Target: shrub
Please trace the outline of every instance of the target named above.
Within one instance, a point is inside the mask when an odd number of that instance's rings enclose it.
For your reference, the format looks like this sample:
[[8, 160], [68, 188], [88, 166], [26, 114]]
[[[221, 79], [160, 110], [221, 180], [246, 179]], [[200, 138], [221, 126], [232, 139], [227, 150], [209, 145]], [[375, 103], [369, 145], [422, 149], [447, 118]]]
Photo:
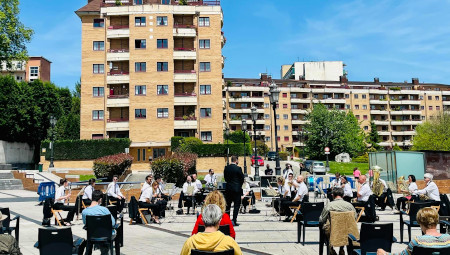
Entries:
[[94, 161], [93, 170], [97, 178], [106, 178], [110, 181], [114, 175], [120, 175], [131, 166], [133, 159], [131, 155], [124, 153], [119, 154], [111, 155], [99, 158]]
[[284, 151], [278, 153], [280, 158], [280, 160], [287, 160], [287, 156], [290, 154], [287, 152], [282, 152]]
[[202, 145], [203, 143], [201, 140], [195, 137], [188, 137], [181, 140], [180, 141], [180, 146], [178, 147], [178, 151], [183, 152], [193, 152], [192, 149], [192, 147], [198, 145]]
[[[235, 143], [243, 143], [244, 141], [244, 136], [243, 131], [240, 130], [236, 130], [238, 131], [231, 132], [229, 136], [229, 139]], [[245, 142], [248, 143], [251, 141], [250, 138], [250, 137], [246, 131], [245, 136]]]
[[175, 158], [179, 160], [183, 163], [183, 170], [188, 174], [184, 176], [196, 173], [196, 161], [198, 157], [197, 154], [193, 153], [184, 152], [181, 152], [173, 154], [173, 158]]
[[183, 184], [188, 174], [196, 173], [196, 163], [197, 155], [192, 153], [184, 153], [175, 153], [170, 156], [160, 157], [154, 160], [150, 165], [152, 171], [154, 176], [159, 175], [166, 181], [171, 183], [175, 183], [179, 187]]
[[[219, 157], [226, 156], [227, 154], [227, 145], [225, 144], [201, 144], [203, 145], [198, 145], [192, 146], [192, 152], [197, 154], [200, 157]], [[244, 155], [244, 148], [243, 144], [230, 144], [228, 145], [229, 149], [229, 155], [236, 155], [240, 156]], [[246, 152], [246, 156], [251, 154], [251, 146], [250, 144], [246, 144], [245, 148]]]
[[178, 136], [173, 136], [175, 137], [171, 137], [171, 149], [172, 151], [176, 151], [176, 149], [178, 149], [181, 143], [181, 141], [185, 138]]
[[[55, 141], [54, 146], [54, 160], [72, 160], [95, 159], [106, 156], [115, 154], [122, 153], [130, 146], [131, 142], [127, 137], [123, 139], [111, 139], [89, 140], [61, 140]], [[46, 148], [45, 158], [48, 160], [50, 159], [51, 151], [49, 148], [50, 140], [46, 140], [41, 143], [41, 148]]]
[[368, 153], [366, 153], [362, 155], [354, 158], [353, 157], [352, 162], [357, 163], [368, 163], [369, 161]]

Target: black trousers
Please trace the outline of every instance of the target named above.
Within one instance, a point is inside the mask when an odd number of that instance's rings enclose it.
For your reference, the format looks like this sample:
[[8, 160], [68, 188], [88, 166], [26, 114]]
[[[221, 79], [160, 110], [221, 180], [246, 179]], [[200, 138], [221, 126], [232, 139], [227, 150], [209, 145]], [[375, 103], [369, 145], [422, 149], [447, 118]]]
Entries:
[[[248, 196], [252, 197], [251, 198], [250, 204], [253, 205], [255, 204], [255, 196], [253, 191], [250, 191]], [[249, 205], [248, 199], [244, 197], [243, 201], [242, 199], [242, 203], [244, 207], [244, 208]]]
[[155, 203], [158, 207], [159, 212], [159, 216], [165, 217], [165, 210], [167, 205], [167, 201], [163, 199], [159, 200], [158, 199]]
[[286, 198], [281, 197], [273, 201], [274, 205], [273, 205], [276, 211], [282, 215], [282, 216], [285, 215], [285, 207], [283, 207], [283, 204], [291, 202], [291, 198], [289, 197], [284, 197]]
[[66, 221], [71, 222], [73, 219], [77, 209], [78, 205], [76, 202], [75, 206], [65, 205], [62, 203], [55, 203], [53, 207], [55, 210], [59, 210], [68, 211], [67, 218], [66, 216]]
[[234, 203], [233, 214], [233, 222], [236, 222], [241, 202], [241, 197], [242, 191], [237, 192], [230, 190], [226, 190], [226, 201], [227, 205], [226, 208], [226, 212], [230, 215], [231, 204]]
[[116, 198], [111, 196], [108, 196], [108, 200], [111, 201], [117, 201], [116, 205], [117, 207], [117, 212], [120, 213], [121, 213], [124, 207], [125, 201], [124, 197], [123, 199]]
[[148, 203], [140, 201], [139, 202], [139, 208], [146, 208], [151, 209], [154, 216], [158, 216], [160, 215], [160, 211], [159, 210], [160, 206], [156, 204], [152, 203]]
[[282, 209], [287, 217], [292, 216], [293, 216], [293, 213], [289, 207], [292, 206], [297, 206], [301, 204], [301, 202], [299, 201], [295, 201], [295, 202], [287, 200], [286, 201], [282, 201], [281, 206], [281, 211]]
[[401, 197], [397, 199], [396, 204], [398, 210], [406, 210], [406, 201], [414, 200], [412, 199], [414, 198], [409, 199], [405, 197]]
[[184, 204], [189, 208], [193, 206], [195, 211], [195, 196], [187, 196], [181, 191], [178, 203], [178, 208], [182, 208], [183, 207], [183, 203], [181, 202], [185, 201], [188, 203]]
[[387, 197], [387, 192], [382, 193], [379, 197], [378, 196], [376, 202], [379, 207], [384, 210], [386, 208], [387, 204], [387, 202], [385, 202], [385, 201]]
[[352, 198], [353, 197], [345, 196], [344, 195], [343, 200], [350, 203]]
[[83, 202], [86, 207], [91, 205], [92, 201], [89, 199], [82, 199]]

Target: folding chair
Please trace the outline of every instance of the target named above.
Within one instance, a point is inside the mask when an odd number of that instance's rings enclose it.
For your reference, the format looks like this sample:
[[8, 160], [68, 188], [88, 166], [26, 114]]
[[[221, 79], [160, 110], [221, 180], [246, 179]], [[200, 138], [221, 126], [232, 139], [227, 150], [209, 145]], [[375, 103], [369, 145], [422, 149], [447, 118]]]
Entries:
[[[61, 220], [62, 222], [62, 217], [60, 213], [64, 211], [62, 210], [54, 210], [52, 207], [51, 209], [52, 213], [55, 218], [55, 225], [59, 224], [57, 225], [61, 226], [62, 226]], [[58, 217], [59, 214], [59, 219]]]
[[[226, 235], [230, 236], [230, 225], [226, 224], [227, 225], [220, 225], [218, 230], [222, 232], [225, 236]], [[204, 232], [205, 231], [205, 227], [204, 225], [200, 225], [199, 224], [198, 229], [199, 234], [200, 232]]]
[[87, 247], [86, 254], [90, 255], [92, 252], [93, 244], [104, 243], [109, 244], [110, 255], [112, 255], [115, 247], [116, 255], [120, 254], [120, 244], [119, 239], [116, 234], [113, 234], [113, 229], [116, 230], [120, 227], [120, 222], [116, 223], [114, 227], [112, 225], [111, 216], [109, 213], [108, 215], [94, 216], [90, 215], [86, 216], [86, 224], [85, 228], [87, 231]]
[[432, 248], [418, 247], [414, 247], [412, 251], [412, 255], [445, 255], [450, 254], [450, 247], [440, 248]]

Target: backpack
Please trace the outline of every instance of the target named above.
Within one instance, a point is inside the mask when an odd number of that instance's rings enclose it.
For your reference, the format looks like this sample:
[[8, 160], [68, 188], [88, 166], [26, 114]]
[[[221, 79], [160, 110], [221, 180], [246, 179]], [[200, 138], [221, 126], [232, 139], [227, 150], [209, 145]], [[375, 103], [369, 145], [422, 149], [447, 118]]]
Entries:
[[439, 215], [442, 216], [450, 216], [450, 202], [446, 194], [441, 194], [440, 197], [441, 200], [440, 205]]
[[53, 215], [51, 209], [53, 206], [54, 202], [53, 198], [46, 198], [43, 205], [43, 217], [42, 226], [50, 226], [50, 219], [51, 219]]
[[137, 223], [142, 223], [140, 216], [139, 218], [138, 207], [138, 203], [135, 197], [136, 196], [131, 196], [128, 208], [129, 215], [130, 219], [134, 220]]

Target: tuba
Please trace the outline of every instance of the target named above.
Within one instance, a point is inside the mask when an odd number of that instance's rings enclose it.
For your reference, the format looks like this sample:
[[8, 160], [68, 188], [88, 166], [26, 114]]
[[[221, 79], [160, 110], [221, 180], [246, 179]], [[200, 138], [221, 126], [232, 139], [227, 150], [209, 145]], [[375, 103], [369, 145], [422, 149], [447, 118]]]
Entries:
[[398, 189], [399, 193], [403, 193], [408, 192], [409, 194], [408, 185], [405, 179], [404, 180], [404, 176], [400, 176], [398, 180]]
[[383, 182], [382, 184], [380, 180], [379, 182], [380, 174], [379, 170], [374, 170], [374, 177], [372, 189], [373, 194], [377, 196], [381, 196], [382, 195], [384, 190], [384, 187]]

